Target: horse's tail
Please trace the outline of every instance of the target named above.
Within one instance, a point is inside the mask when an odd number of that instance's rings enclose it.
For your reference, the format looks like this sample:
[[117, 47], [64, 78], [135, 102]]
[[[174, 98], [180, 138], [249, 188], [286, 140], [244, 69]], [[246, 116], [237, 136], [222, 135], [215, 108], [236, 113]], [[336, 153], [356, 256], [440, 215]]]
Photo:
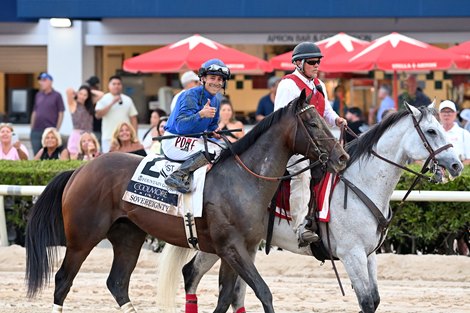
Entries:
[[174, 313], [176, 310], [175, 300], [179, 283], [181, 279], [183, 266], [189, 261], [190, 257], [194, 254], [194, 250], [175, 246], [166, 243], [160, 257], [157, 290], [157, 307], [159, 307], [162, 312]]
[[42, 193], [32, 208], [29, 217], [26, 229], [26, 237], [25, 241], [26, 253], [26, 278], [28, 286], [27, 297], [33, 297], [44, 287], [45, 283], [49, 282], [51, 272], [57, 259], [57, 246], [65, 244], [64, 224], [62, 214], [62, 196], [66, 185], [74, 171], [70, 170], [61, 173], [55, 176]]

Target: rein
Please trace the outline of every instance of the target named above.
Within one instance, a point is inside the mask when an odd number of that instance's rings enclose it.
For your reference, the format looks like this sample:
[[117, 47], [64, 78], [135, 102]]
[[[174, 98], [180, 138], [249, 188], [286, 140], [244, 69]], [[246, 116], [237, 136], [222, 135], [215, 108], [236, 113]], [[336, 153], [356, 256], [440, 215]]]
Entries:
[[[429, 171], [435, 174], [438, 169], [438, 163], [436, 159], [436, 155], [452, 146], [452, 144], [448, 144], [435, 150], [432, 149], [419, 124], [423, 116], [422, 114], [418, 121], [408, 107], [407, 108], [412, 118], [414, 126], [427, 151], [429, 152], [429, 156], [424, 163], [420, 173], [417, 172], [383, 157], [373, 150], [371, 153], [378, 158], [401, 169], [402, 169], [416, 175], [416, 178], [403, 198], [401, 203], [403, 203], [420, 179], [427, 179], [430, 181], [434, 181], [433, 179], [423, 175]], [[393, 213], [389, 211], [389, 217], [386, 219], [382, 212], [372, 200], [360, 189], [342, 175], [339, 175], [340, 180], [345, 184], [344, 201], [344, 209], [347, 210], [347, 193], [349, 187], [367, 207], [377, 220], [378, 224], [378, 230], [380, 233], [380, 238], [377, 245], [371, 253], [377, 251], [385, 239], [386, 234], [393, 217]], [[329, 256], [338, 281], [339, 286], [343, 296], [345, 295], [340, 278], [336, 269], [332, 253], [330, 240], [328, 223], [326, 223], [326, 227], [328, 247]], [[347, 126], [342, 126], [341, 133], [341, 142], [345, 131], [346, 131], [356, 138], [358, 138], [357, 134]], [[427, 165], [432, 161], [431, 168]]]
[[[280, 181], [287, 180], [301, 173], [311, 169], [315, 167], [320, 164], [324, 166], [329, 159], [329, 154], [320, 150], [318, 146], [318, 142], [311, 136], [304, 124], [300, 116], [309, 109], [316, 108], [312, 105], [307, 105], [296, 113], [296, 115], [298, 122], [296, 125], [295, 134], [297, 134], [297, 125], [300, 124], [307, 135], [308, 140], [308, 144], [304, 155], [307, 155], [311, 147], [318, 155], [318, 160], [312, 163], [308, 166], [294, 173], [287, 175], [278, 177], [274, 177], [264, 176], [256, 173], [251, 170], [232, 149], [229, 141], [225, 136], [221, 136], [234, 156], [237, 163], [246, 171], [250, 174], [257, 178], [262, 179], [268, 181]], [[294, 149], [295, 147], [295, 138], [298, 136], [294, 135]], [[306, 159], [306, 158], [297, 161], [300, 162]]]

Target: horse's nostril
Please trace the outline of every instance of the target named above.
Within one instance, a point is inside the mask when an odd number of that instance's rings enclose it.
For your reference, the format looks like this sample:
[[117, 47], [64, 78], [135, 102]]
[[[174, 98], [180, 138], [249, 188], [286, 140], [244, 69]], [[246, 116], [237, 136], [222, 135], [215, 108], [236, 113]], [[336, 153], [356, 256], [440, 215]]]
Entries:
[[349, 156], [348, 154], [344, 154], [339, 157], [341, 158], [339, 158], [341, 162], [347, 162], [349, 160]]
[[461, 165], [458, 163], [453, 163], [451, 166], [454, 171], [459, 172], [461, 169]]

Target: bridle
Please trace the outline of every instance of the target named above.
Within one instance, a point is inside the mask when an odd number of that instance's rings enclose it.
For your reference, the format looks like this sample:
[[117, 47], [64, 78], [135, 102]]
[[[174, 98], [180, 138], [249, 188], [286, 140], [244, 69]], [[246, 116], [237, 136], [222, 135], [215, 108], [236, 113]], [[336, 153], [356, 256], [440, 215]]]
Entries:
[[[424, 175], [429, 171], [435, 175], [439, 169], [438, 166], [438, 162], [436, 159], [436, 155], [453, 146], [452, 144], [447, 144], [435, 150], [431, 146], [419, 124], [425, 114], [421, 114], [420, 119], [417, 120], [410, 108], [406, 107], [410, 114], [413, 121], [413, 124], [424, 146], [429, 153], [428, 157], [424, 163], [420, 172], [417, 172], [407, 167], [385, 158], [373, 150], [371, 152], [373, 155], [382, 160], [397, 167], [416, 175], [415, 179], [400, 203], [403, 203], [419, 181], [421, 179], [425, 179], [432, 182], [436, 182], [433, 178]], [[347, 200], [346, 202], [348, 188], [352, 190], [369, 209], [378, 221], [378, 229], [381, 233], [381, 237], [378, 246], [373, 250], [375, 251], [379, 248], [384, 238], [389, 225], [392, 219], [391, 211], [388, 218], [385, 218], [381, 210], [371, 201], [369, 197], [365, 194], [351, 182], [342, 175], [339, 175], [341, 180], [343, 181], [346, 187], [344, 196], [345, 202], [345, 210], [347, 207]], [[357, 138], [357, 136], [351, 129], [346, 126], [344, 129]]]
[[[304, 113], [311, 109], [315, 109], [314, 105], [309, 104], [297, 112], [296, 113], [296, 117], [298, 121], [295, 127], [293, 149], [295, 149], [295, 144], [297, 136], [298, 128], [299, 123], [302, 129], [306, 134], [308, 141], [305, 154], [303, 155], [308, 155], [311, 149], [318, 155], [318, 160], [312, 163], [306, 167], [292, 174], [278, 177], [270, 177], [261, 175], [254, 172], [246, 166], [239, 156], [231, 149], [231, 145], [228, 139], [224, 136], [221, 136], [231, 151], [237, 163], [246, 171], [257, 178], [269, 181], [281, 181], [289, 179], [301, 173], [311, 169], [319, 165], [326, 166], [330, 156], [331, 151], [325, 152], [320, 149], [319, 146], [318, 140], [311, 136], [307, 129], [301, 116]], [[293, 164], [297, 164], [305, 160], [309, 159], [305, 157]], [[335, 138], [324, 138], [323, 140], [335, 140]], [[338, 144], [336, 141], [334, 145]], [[333, 150], [335, 146], [331, 149]]]
[[[421, 114], [419, 120], [417, 120], [410, 108], [407, 105], [406, 107], [412, 119], [414, 127], [418, 134], [426, 150], [428, 151], [429, 155], [424, 163], [420, 172], [419, 173], [406, 167], [389, 160], [381, 156], [372, 149], [372, 154], [382, 160], [395, 166], [405, 170], [415, 175], [415, 179], [402, 200], [403, 203], [409, 195], [420, 179], [424, 179], [435, 183], [436, 181], [432, 178], [439, 170], [438, 166], [438, 162], [436, 159], [436, 155], [454, 146], [449, 143], [435, 150], [433, 149], [420, 126], [420, 123], [423, 118], [424, 114]], [[434, 175], [430, 177], [424, 175], [429, 171]]]

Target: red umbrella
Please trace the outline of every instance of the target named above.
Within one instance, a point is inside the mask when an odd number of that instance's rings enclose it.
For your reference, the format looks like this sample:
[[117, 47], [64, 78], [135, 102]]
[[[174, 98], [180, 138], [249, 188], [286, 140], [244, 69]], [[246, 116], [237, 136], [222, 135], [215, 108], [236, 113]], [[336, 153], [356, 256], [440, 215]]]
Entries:
[[[369, 42], [361, 40], [341, 32], [333, 36], [317, 42], [316, 43], [320, 48], [325, 57], [322, 61], [320, 68], [322, 72], [330, 72], [330, 64], [329, 59], [335, 56], [345, 54], [349, 54], [351, 55], [369, 44]], [[283, 70], [293, 70], [294, 66], [291, 61], [292, 55], [292, 51], [273, 57], [270, 62], [274, 69]]]
[[458, 68], [470, 69], [470, 41], [467, 41], [449, 48], [447, 50], [459, 56], [455, 59], [455, 62]]
[[202, 63], [213, 58], [219, 58], [228, 66], [233, 73], [261, 73], [273, 71], [271, 65], [266, 61], [256, 57], [221, 44], [199, 35], [195, 35], [169, 45], [125, 60], [123, 66], [124, 70], [130, 72], [140, 72], [144, 73], [161, 72], [179, 72], [187, 70], [195, 70], [199, 69]]
[[430, 70], [447, 69], [451, 67], [456, 56], [445, 50], [394, 32], [388, 35], [379, 38], [373, 41], [366, 47], [353, 56], [339, 56], [331, 60], [331, 65], [333, 69], [353, 71], [368, 71], [377, 69], [394, 72], [394, 92], [395, 104], [397, 107], [397, 84], [396, 71], [415, 71]]

